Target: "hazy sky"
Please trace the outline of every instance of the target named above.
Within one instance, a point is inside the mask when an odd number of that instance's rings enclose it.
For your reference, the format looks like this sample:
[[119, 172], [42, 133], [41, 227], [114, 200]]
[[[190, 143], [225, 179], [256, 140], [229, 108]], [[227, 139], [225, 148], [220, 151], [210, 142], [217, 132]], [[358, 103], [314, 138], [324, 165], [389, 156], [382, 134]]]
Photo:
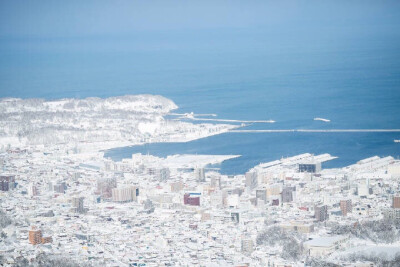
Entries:
[[337, 27], [361, 27], [366, 24], [370, 27], [383, 24], [387, 26], [399, 27], [399, 20], [400, 1], [257, 1], [111, 1], [98, 0], [94, 1], [37, 1], [1, 0], [0, 5], [0, 37], [43, 37], [96, 36], [117, 35], [126, 36], [139, 31], [175, 31], [237, 29], [261, 29], [265, 30], [314, 28], [329, 29]]

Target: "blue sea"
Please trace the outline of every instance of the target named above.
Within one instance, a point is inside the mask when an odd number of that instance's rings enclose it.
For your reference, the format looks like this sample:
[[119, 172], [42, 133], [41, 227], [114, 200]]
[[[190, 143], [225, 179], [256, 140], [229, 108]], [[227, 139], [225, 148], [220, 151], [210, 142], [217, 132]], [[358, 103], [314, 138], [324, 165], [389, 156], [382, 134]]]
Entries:
[[[353, 27], [297, 29], [292, 31], [286, 28], [282, 33], [261, 29], [199, 30], [195, 32], [181, 31], [140, 32], [129, 36], [53, 37], [0, 38], [0, 97], [42, 98], [53, 99], [70, 97], [81, 98], [92, 96], [103, 97], [131, 94], [159, 94], [171, 99], [180, 107], [176, 112], [214, 113], [223, 119], [248, 120], [276, 120], [275, 124], [253, 124], [245, 129], [400, 129], [400, 32], [395, 28], [383, 25], [364, 27], [357, 24]], [[324, 167], [339, 167], [354, 163], [371, 155], [400, 157], [400, 144], [392, 141], [400, 138], [400, 133], [296, 133], [227, 133], [186, 143], [150, 144], [142, 146], [112, 149], [105, 154], [117, 160], [138, 152], [164, 156], [177, 153], [210, 154], [240, 154], [240, 158], [227, 161], [221, 165], [221, 172], [226, 174], [243, 173], [256, 164], [302, 153], [329, 153], [340, 158], [327, 163]], [[330, 123], [314, 121], [315, 116], [330, 119]]]

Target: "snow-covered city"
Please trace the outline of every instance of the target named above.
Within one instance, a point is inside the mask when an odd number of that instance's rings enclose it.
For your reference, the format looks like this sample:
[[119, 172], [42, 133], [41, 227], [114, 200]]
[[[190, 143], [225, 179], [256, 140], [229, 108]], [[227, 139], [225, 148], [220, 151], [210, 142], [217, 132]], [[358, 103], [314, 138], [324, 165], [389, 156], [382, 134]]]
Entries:
[[163, 158], [150, 155], [136, 154], [119, 162], [104, 157], [104, 149], [153, 142], [188, 141], [236, 129], [237, 125], [221, 124], [194, 124], [164, 117], [177, 107], [172, 101], [160, 96], [140, 95], [97, 99], [66, 99], [50, 101], [39, 99], [1, 99], [0, 104], [1, 117], [0, 190], [1, 264], [19, 266], [49, 262], [54, 266], [128, 266], [373, 266], [397, 266], [400, 253], [400, 197], [399, 193], [400, 161], [392, 157], [371, 157], [344, 168], [324, 169], [324, 163], [336, 159], [335, 155], [305, 153], [262, 163], [239, 175], [221, 175], [214, 166], [241, 155], [173, 155]]

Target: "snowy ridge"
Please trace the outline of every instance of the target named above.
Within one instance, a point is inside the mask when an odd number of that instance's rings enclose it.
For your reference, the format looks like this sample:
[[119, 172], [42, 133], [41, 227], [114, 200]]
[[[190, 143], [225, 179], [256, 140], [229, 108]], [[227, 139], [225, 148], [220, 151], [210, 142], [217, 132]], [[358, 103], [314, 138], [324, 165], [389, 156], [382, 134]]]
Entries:
[[106, 98], [91, 97], [83, 99], [68, 98], [56, 100], [34, 99], [4, 98], [0, 99], [0, 113], [7, 113], [25, 111], [31, 111], [36, 112], [40, 111], [57, 112], [78, 112], [91, 111], [114, 110], [133, 111], [154, 112], [167, 113], [172, 110], [179, 108], [173, 101], [158, 95], [127, 95], [125, 96], [121, 96]]

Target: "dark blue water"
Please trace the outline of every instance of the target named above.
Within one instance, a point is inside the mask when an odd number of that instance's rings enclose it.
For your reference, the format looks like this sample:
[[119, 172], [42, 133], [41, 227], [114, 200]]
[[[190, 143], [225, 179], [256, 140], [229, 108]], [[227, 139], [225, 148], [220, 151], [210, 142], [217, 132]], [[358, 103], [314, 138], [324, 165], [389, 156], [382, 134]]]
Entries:
[[[276, 124], [253, 124], [249, 129], [377, 129], [400, 128], [400, 41], [399, 20], [394, 11], [389, 14], [381, 11], [334, 20], [340, 14], [332, 11], [326, 20], [308, 21], [306, 16], [300, 16], [301, 21], [293, 21], [277, 27], [257, 27], [234, 29], [190, 30], [134, 32], [121, 36], [59, 37], [0, 37], [0, 97], [43, 98], [52, 99], [68, 97], [105, 97], [129, 94], [160, 94], [172, 99], [180, 107], [179, 112], [216, 113], [220, 118], [246, 120], [276, 120]], [[258, 163], [307, 152], [316, 153], [330, 153], [340, 158], [329, 163], [325, 166], [341, 166], [353, 163], [363, 158], [376, 155], [399, 155], [400, 145], [392, 141], [400, 138], [400, 133], [270, 133], [248, 134], [230, 133], [182, 144], [152, 144], [147, 146], [111, 150], [107, 155], [117, 160], [137, 152], [146, 152], [162, 156], [177, 153], [220, 154], [241, 154], [241, 158], [228, 161], [222, 165], [222, 172], [227, 173], [243, 172]], [[314, 117], [329, 118], [331, 123], [313, 121]]]
[[354, 163], [359, 159], [370, 157], [371, 155], [386, 156], [392, 155], [397, 159], [400, 155], [400, 144], [396, 144], [392, 141], [399, 134], [387, 133], [227, 133], [186, 143], [155, 143], [125, 148], [116, 148], [108, 151], [105, 156], [118, 160], [131, 157], [132, 153], [150, 154], [165, 157], [172, 154], [238, 154], [243, 155], [239, 158], [231, 159], [221, 164], [220, 169], [221, 173], [228, 174], [234, 174], [243, 173], [261, 162], [266, 162], [307, 152], [316, 154], [329, 153], [340, 158], [322, 164], [326, 168], [343, 167]]

